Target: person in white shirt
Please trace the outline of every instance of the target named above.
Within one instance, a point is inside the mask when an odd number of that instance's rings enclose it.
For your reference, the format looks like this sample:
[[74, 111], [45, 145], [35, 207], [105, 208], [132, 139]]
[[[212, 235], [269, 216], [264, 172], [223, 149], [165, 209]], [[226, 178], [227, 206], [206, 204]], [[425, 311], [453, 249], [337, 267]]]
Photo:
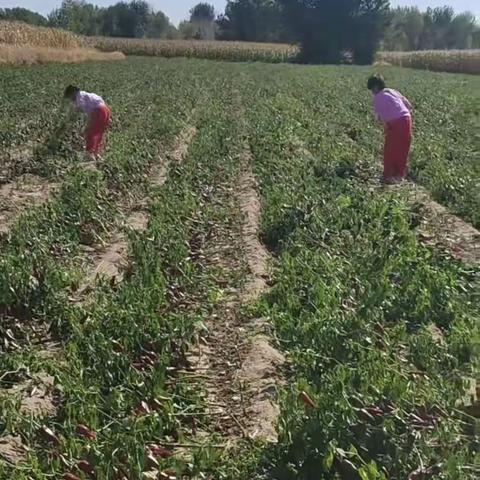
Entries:
[[110, 110], [103, 98], [93, 93], [89, 93], [81, 90], [75, 86], [70, 85], [65, 89], [64, 98], [69, 101], [73, 102], [74, 108], [82, 112], [88, 116], [88, 122], [85, 133], [86, 145], [86, 151], [93, 156], [97, 156], [102, 150], [104, 146], [104, 136], [110, 124], [111, 114]]

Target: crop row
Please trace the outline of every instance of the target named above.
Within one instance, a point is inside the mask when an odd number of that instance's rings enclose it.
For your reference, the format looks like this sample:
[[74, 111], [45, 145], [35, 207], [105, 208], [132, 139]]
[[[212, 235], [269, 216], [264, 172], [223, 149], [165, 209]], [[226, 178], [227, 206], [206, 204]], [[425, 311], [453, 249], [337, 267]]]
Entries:
[[[165, 62], [135, 61], [119, 74], [131, 86], [136, 86], [137, 106], [124, 116], [121, 105], [115, 108], [118, 123], [109, 138], [109, 150], [99, 172], [87, 172], [79, 168], [65, 175], [61, 192], [50, 204], [26, 214], [3, 245], [0, 260], [2, 275], [0, 279], [2, 330], [12, 326], [19, 347], [0, 357], [1, 388], [5, 389], [41, 372], [53, 374], [60, 405], [55, 417], [36, 419], [20, 412], [18, 400], [1, 394], [0, 425], [2, 434], [19, 434], [31, 450], [27, 463], [14, 468], [0, 461], [0, 478], [19, 479], [27, 475], [44, 478], [70, 472], [81, 475], [80, 470], [90, 464], [100, 478], [111, 478], [122, 469], [135, 478], [154, 466], [150, 457], [156, 453], [163, 468], [187, 468], [171, 462], [169, 448], [160, 446], [159, 442], [182, 440], [184, 427], [181, 412], [198, 410], [198, 393], [172, 378], [171, 369], [181, 358], [195, 327], [208, 309], [211, 273], [192, 261], [188, 240], [199, 235], [213, 223], [228, 217], [225, 206], [205, 197], [205, 191], [221, 169], [225, 182], [236, 168], [235, 164], [225, 160], [234, 144], [233, 133], [235, 125], [232, 109], [225, 108], [230, 98], [228, 82], [211, 71], [202, 83], [182, 81], [183, 76], [201, 77], [201, 65], [188, 66], [184, 61], [181, 73], [172, 72], [161, 91], [155, 87]], [[144, 233], [129, 233], [129, 258], [131, 266], [124, 282], [119, 285], [100, 284], [88, 304], [71, 303], [72, 288], [83, 278], [78, 258], [85, 233], [107, 242], [116, 225], [119, 205], [146, 192], [148, 196], [149, 225]], [[153, 163], [165, 160], [172, 137], [191, 122], [198, 124], [199, 129], [183, 165], [173, 166], [166, 184], [161, 190], [148, 188], [148, 170]], [[33, 321], [62, 342], [63, 348], [55, 359], [41, 356], [42, 345], [32, 345], [21, 334]], [[100, 85], [109, 78], [100, 66], [82, 71]], [[42, 107], [37, 96], [31, 95], [32, 105], [48, 110], [46, 102]], [[206, 85], [217, 95], [211, 99], [205, 92]], [[147, 353], [149, 360], [141, 368], [139, 362]], [[93, 433], [82, 437], [78, 432], [86, 431], [83, 426]], [[23, 72], [34, 76], [40, 68]], [[191, 305], [178, 303], [178, 295]], [[69, 73], [82, 72], [81, 68], [74, 67]], [[195, 468], [201, 468], [203, 460], [198, 460]]]
[[[83, 47], [94, 48], [104, 52], [121, 52], [126, 55], [146, 56], [202, 58], [216, 60], [239, 61], [258, 61], [276, 63], [295, 61], [300, 50], [297, 45], [244, 42], [139, 39], [103, 37], [82, 37], [60, 29], [37, 27], [18, 22], [0, 21], [0, 44], [10, 45], [10, 47], [3, 46], [0, 55], [0, 63], [9, 63], [78, 62], [88, 60], [102, 60], [101, 54]], [[381, 64], [388, 64], [411, 68], [457, 73], [476, 74], [480, 73], [480, 50], [452, 50], [447, 51], [383, 52], [378, 52], [376, 59]], [[104, 60], [117, 60], [123, 58], [119, 55], [104, 56]], [[44, 47], [59, 49], [66, 51], [62, 57], [60, 50], [49, 50]], [[20, 46], [31, 46], [21, 49], [14, 49]]]
[[379, 52], [377, 55], [377, 61], [408, 68], [423, 69], [433, 71], [457, 73], [470, 74], [480, 74], [480, 50], [445, 50], [402, 52]]
[[169, 58], [176, 57], [201, 58], [215, 60], [240, 61], [258, 61], [276, 63], [292, 61], [298, 53], [298, 48], [294, 45], [244, 42], [175, 40], [132, 39], [101, 37], [86, 38], [87, 44], [102, 51], [110, 52], [119, 51], [127, 55], [156, 56]]
[[[442, 469], [446, 479], [469, 479], [473, 455], [467, 419], [455, 409], [474, 368], [472, 350], [478, 309], [472, 292], [478, 285], [474, 269], [459, 265], [442, 252], [420, 245], [415, 227], [420, 219], [400, 192], [391, 194], [374, 187], [381, 148], [381, 129], [374, 124], [365, 79], [370, 70], [348, 67], [302, 67], [290, 65], [241, 65], [190, 60], [131, 59], [125, 64], [1, 70], [9, 99], [18, 95], [18, 109], [10, 101], [1, 118], [6, 146], [20, 145], [30, 137], [41, 142], [56, 125], [56, 102], [64, 84], [74, 82], [105, 95], [116, 117], [104, 163], [94, 172], [70, 167], [78, 160], [71, 146], [72, 136], [66, 133], [57, 152], [39, 151], [27, 169], [63, 181], [61, 192], [50, 203], [23, 216], [8, 239], [3, 239], [0, 260], [0, 333], [13, 328], [19, 346], [0, 356], [0, 390], [44, 371], [55, 376], [60, 404], [56, 417], [35, 420], [21, 413], [17, 402], [0, 397], [0, 434], [19, 434], [32, 449], [26, 465], [16, 468], [0, 463], [0, 478], [56, 477], [86, 460], [103, 479], [124, 468], [136, 479], [147, 467], [146, 446], [155, 444], [163, 455], [157, 468], [193, 475], [210, 472], [213, 478], [256, 478], [273, 473], [279, 478], [404, 478], [422, 466]], [[207, 234], [216, 222], [229, 226], [236, 214], [230, 205], [217, 201], [218, 186], [234, 182], [238, 167], [238, 147], [247, 139], [250, 145], [263, 201], [262, 239], [275, 255], [271, 293], [254, 309], [271, 320], [282, 348], [289, 352], [292, 375], [282, 393], [279, 446], [268, 451], [249, 449], [246, 457], [217, 457], [210, 449], [194, 451], [190, 464], [171, 458], [168, 444], [181, 441], [208, 420], [190, 418], [204, 407], [201, 393], [173, 375], [197, 327], [220, 295], [211, 268], [191, 259], [190, 240]], [[385, 69], [388, 81], [411, 97], [415, 105], [416, 141], [412, 167], [413, 173], [438, 199], [475, 221], [474, 106], [469, 107], [475, 78]], [[72, 304], [71, 292], [82, 279], [81, 245], [87, 236], [107, 242], [119, 227], [122, 207], [146, 195], [150, 221], [145, 233], [128, 233], [130, 267], [122, 284], [99, 284], [89, 304]], [[150, 167], [166, 155], [173, 138], [189, 123], [198, 128], [183, 165], [174, 165], [162, 190], [148, 187]], [[63, 343], [59, 359], [46, 359], [21, 331], [33, 321]], [[79, 423], [96, 432], [96, 438], [78, 438]], [[46, 438], [40, 435], [42, 424], [53, 431], [58, 441]], [[21, 117], [25, 123], [15, 131], [14, 125]], [[247, 122], [237, 121], [241, 109]], [[234, 107], [241, 96], [243, 109]]]
[[77, 48], [83, 45], [81, 37], [67, 31], [61, 29], [40, 27], [34, 26], [21, 22], [0, 21], [0, 43], [15, 45], [32, 45], [40, 47], [71, 48]]
[[[426, 478], [440, 471], [443, 479], [474, 479], [474, 441], [467, 416], [456, 410], [469, 384], [465, 379], [475, 375], [474, 340], [479, 318], [474, 289], [479, 287], [474, 271], [419, 243], [416, 230], [419, 218], [401, 192], [393, 193], [370, 186], [375, 169], [373, 152], [377, 141], [363, 97], [363, 71], [328, 69], [290, 70], [282, 76], [258, 67], [249, 78], [242, 78], [251, 142], [264, 208], [262, 238], [276, 255], [272, 291], [259, 306], [259, 313], [272, 319], [280, 344], [289, 353], [294, 379], [283, 392], [282, 414], [279, 421], [280, 445], [261, 464], [267, 478], [293, 479], [325, 478], [351, 479]], [[424, 149], [430, 127], [425, 128], [429, 108], [437, 108], [436, 125], [443, 125], [438, 105], [429, 107], [429, 89], [421, 75], [410, 81], [409, 95], [417, 102], [417, 136]], [[402, 85], [402, 71], [389, 70], [389, 81]], [[443, 92], [449, 81], [429, 77]]]

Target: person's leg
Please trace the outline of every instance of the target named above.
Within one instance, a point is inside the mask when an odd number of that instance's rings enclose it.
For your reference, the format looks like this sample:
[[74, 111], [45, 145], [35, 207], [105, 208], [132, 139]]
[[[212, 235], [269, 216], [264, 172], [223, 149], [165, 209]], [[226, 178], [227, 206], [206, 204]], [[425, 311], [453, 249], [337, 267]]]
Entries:
[[110, 113], [107, 107], [101, 107], [92, 112], [86, 132], [86, 149], [88, 153], [95, 155], [99, 154], [102, 147], [104, 134], [108, 127], [110, 119]]
[[383, 176], [384, 180], [386, 180], [393, 177], [395, 173], [395, 133], [393, 125], [389, 123], [385, 127], [385, 137], [383, 165]]
[[105, 143], [105, 134], [109, 126], [110, 122], [110, 112], [108, 107], [104, 106], [98, 110], [98, 125], [97, 132], [98, 134], [96, 146], [96, 154], [100, 153], [104, 149]]
[[90, 154], [96, 154], [98, 147], [98, 136], [101, 125], [101, 119], [98, 110], [96, 110], [91, 113], [88, 125], [85, 133], [86, 139], [86, 151]]
[[412, 141], [412, 121], [411, 117], [403, 118], [399, 128], [401, 131], [401, 142], [399, 150], [398, 171], [398, 175], [403, 178], [405, 178], [407, 174], [408, 170], [408, 165], [409, 157]]
[[102, 141], [102, 134], [100, 133], [94, 135], [93, 139], [92, 152], [96, 155], [99, 153]]
[[393, 122], [389, 123], [386, 143], [384, 165], [385, 163], [384, 174], [384, 178], [392, 182], [396, 182], [400, 181], [406, 177], [409, 153], [411, 144], [411, 118], [403, 118]]

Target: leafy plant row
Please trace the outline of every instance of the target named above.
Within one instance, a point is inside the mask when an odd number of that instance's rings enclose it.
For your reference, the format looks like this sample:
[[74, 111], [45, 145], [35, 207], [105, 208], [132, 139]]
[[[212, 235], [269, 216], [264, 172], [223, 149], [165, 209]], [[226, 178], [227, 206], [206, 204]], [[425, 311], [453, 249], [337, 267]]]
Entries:
[[[202, 84], [192, 82], [189, 86], [174, 77], [169, 80], [170, 89], [161, 93], [154, 84], [140, 92], [152, 102], [139, 112], [135, 122], [125, 124], [110, 136], [110, 148], [100, 172], [85, 172], [80, 168], [67, 176], [60, 195], [50, 204], [23, 217], [2, 251], [2, 324], [13, 319], [25, 325], [45, 323], [64, 344], [59, 359], [44, 359], [41, 355], [42, 346], [29, 345], [25, 338], [21, 348], [1, 356], [2, 389], [17, 384], [40, 372], [52, 374], [56, 380], [56, 394], [60, 399], [58, 414], [53, 418], [31, 418], [20, 411], [18, 401], [2, 397], [0, 427], [2, 434], [19, 434], [31, 449], [27, 463], [15, 468], [0, 462], [0, 478], [55, 477], [70, 474], [81, 477], [94, 471], [98, 478], [140, 478], [144, 471], [154, 469], [185, 471], [192, 468], [173, 460], [169, 443], [181, 441], [185, 429], [191, 429], [182, 412], [199, 410], [199, 393], [175, 378], [172, 370], [180, 361], [197, 324], [209, 310], [214, 288], [212, 273], [192, 259], [190, 240], [208, 231], [213, 223], [228, 220], [227, 206], [215, 202], [213, 184], [221, 167], [224, 182], [235, 173], [236, 165], [228, 154], [235, 141], [235, 119], [229, 106], [229, 84], [214, 72], [208, 72]], [[129, 234], [130, 269], [124, 283], [117, 285], [99, 285], [90, 303], [77, 305], [70, 302], [71, 288], [81, 278], [76, 257], [85, 232], [107, 239], [116, 222], [116, 207], [128, 195], [137, 196], [148, 191], [150, 220], [147, 232]], [[165, 157], [167, 151], [158, 151], [161, 139], [164, 146], [189, 122], [197, 123], [198, 131], [183, 165], [173, 165], [167, 182], [162, 189], [149, 189], [145, 175], [151, 165]], [[139, 81], [149, 74], [146, 63], [139, 62], [143, 67], [134, 76], [130, 68], [124, 74]], [[199, 65], [184, 65], [181, 74], [201, 75]], [[200, 469], [209, 457], [201, 452], [194, 468]], [[209, 100], [205, 84], [216, 96]], [[195, 103], [195, 117], [188, 117]], [[160, 65], [152, 62], [148, 67]]]
[[[444, 253], [422, 246], [415, 230], [419, 219], [400, 192], [394, 193], [373, 187], [370, 180], [375, 171], [374, 154], [379, 137], [374, 132], [367, 102], [363, 97], [363, 79], [368, 71], [332, 68], [282, 71], [282, 76], [258, 67], [249, 78], [242, 78], [244, 97], [247, 106], [250, 140], [263, 199], [262, 238], [276, 255], [272, 291], [259, 307], [259, 313], [271, 318], [281, 346], [289, 353], [294, 380], [283, 390], [282, 412], [279, 422], [280, 442], [261, 463], [265, 478], [294, 479], [405, 479], [430, 478], [461, 479], [474, 478], [475, 441], [471, 431], [475, 424], [460, 408], [469, 383], [465, 380], [479, 371], [474, 347], [478, 334], [479, 310], [474, 296], [479, 283], [474, 270], [457, 263]], [[467, 154], [463, 161], [473, 162], [466, 133], [463, 146], [458, 143], [456, 122], [447, 126], [453, 108], [450, 78], [409, 74], [408, 86], [401, 70], [388, 70], [390, 82], [406, 89], [416, 104], [416, 141], [413, 168], [430, 186], [445, 181], [444, 172], [449, 170], [466, 179], [462, 188], [451, 188], [458, 192], [478, 181], [471, 169], [465, 171], [445, 157], [448, 139]], [[445, 92], [441, 102], [434, 103], [425, 82], [436, 84], [435, 94]], [[436, 117], [436, 133], [426, 118], [433, 108], [443, 113]], [[432, 165], [420, 164], [420, 153], [436, 152], [428, 158]], [[468, 212], [467, 202], [455, 205]], [[434, 142], [442, 131], [446, 140]], [[426, 177], [426, 169], [434, 178]]]

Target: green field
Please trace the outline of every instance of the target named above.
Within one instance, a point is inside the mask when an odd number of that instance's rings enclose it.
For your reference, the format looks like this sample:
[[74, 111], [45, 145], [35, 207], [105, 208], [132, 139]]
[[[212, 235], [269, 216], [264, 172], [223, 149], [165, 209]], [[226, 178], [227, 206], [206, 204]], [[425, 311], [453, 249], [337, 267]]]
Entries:
[[[408, 189], [383, 190], [373, 180], [379, 175], [383, 131], [374, 123], [366, 81], [371, 68], [217, 63], [204, 60], [132, 59], [115, 64], [0, 68], [0, 183], [7, 184], [28, 173], [58, 186], [58, 191], [43, 205], [27, 209], [0, 240], [0, 452], [2, 437], [17, 436], [30, 450], [16, 466], [0, 458], [0, 480], [57, 479], [70, 472], [81, 478], [140, 480], [147, 469], [159, 472], [156, 478], [397, 480], [427, 478], [466, 480], [476, 478], [478, 443], [475, 419], [462, 411], [469, 380], [478, 376], [479, 266], [462, 264], [443, 249], [424, 245], [419, 232], [420, 212], [408, 199]], [[244, 318], [267, 318], [270, 336], [289, 359], [280, 388], [279, 442], [275, 446], [240, 439], [225, 449], [225, 433], [217, 430], [208, 414], [201, 382], [194, 383], [181, 373], [186, 355], [205, 321], [213, 316], [229, 290], [245, 284], [246, 266], [241, 252], [226, 250], [233, 263], [221, 266], [208, 256], [217, 235], [236, 236], [243, 220], [235, 193], [247, 149], [262, 204], [260, 237], [272, 255], [269, 293], [242, 310]], [[480, 81], [477, 77], [383, 68], [387, 81], [410, 98], [415, 108], [415, 141], [410, 175], [439, 202], [474, 226], [480, 227], [480, 166], [478, 157]], [[78, 128], [66, 129], [51, 149], [61, 91], [71, 82], [102, 95], [112, 107], [114, 121], [105, 157], [97, 169], [84, 168]], [[128, 263], [121, 280], [97, 282], [81, 302], [77, 299], [98, 245], [108, 246], [120, 234], [126, 243]], [[7, 390], [36, 378], [40, 372], [55, 378], [55, 410], [36, 416], [24, 413], [21, 397]], [[124, 219], [137, 209], [149, 216], [146, 230], [129, 228]], [[191, 127], [195, 128], [182, 163], [172, 154]], [[185, 461], [173, 447], [195, 444], [197, 430], [207, 433]], [[166, 161], [171, 161], [165, 184], [152, 182], [154, 169]], [[316, 405], [312, 409], [297, 400], [299, 392], [306, 391]], [[80, 424], [96, 432], [96, 439], [77, 433]], [[164, 449], [152, 461], [151, 444]]]

